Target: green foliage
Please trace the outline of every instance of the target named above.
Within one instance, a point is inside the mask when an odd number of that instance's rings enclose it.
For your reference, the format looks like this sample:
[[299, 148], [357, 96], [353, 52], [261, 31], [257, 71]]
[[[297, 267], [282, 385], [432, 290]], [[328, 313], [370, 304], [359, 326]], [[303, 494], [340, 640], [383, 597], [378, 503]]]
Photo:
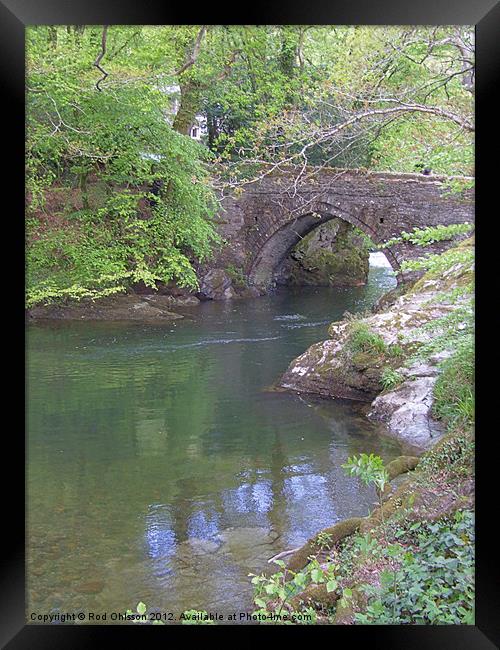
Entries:
[[[323, 165], [404, 169], [423, 160], [442, 173], [463, 173], [471, 165], [472, 139], [452, 121], [411, 113], [383, 123], [367, 121], [339, 131], [339, 138], [328, 136], [349, 116], [378, 106], [377, 96], [402, 97], [467, 116], [472, 111], [472, 96], [462, 85], [462, 62], [450, 40], [460, 38], [466, 43], [471, 35], [465, 27], [416, 28], [410, 37], [402, 27], [324, 26], [208, 26], [201, 38], [194, 62], [185, 67], [201, 29], [197, 25], [108, 27], [107, 46], [101, 64], [109, 75], [95, 87], [102, 74], [93, 64], [101, 48], [102, 26], [34, 26], [27, 28], [27, 136], [26, 150], [27, 222], [27, 301], [29, 305], [55, 300], [94, 298], [120, 292], [139, 280], [151, 286], [172, 280], [192, 288], [196, 287], [195, 263], [205, 260], [218, 240], [210, 219], [216, 206], [206, 165], [213, 160], [236, 163], [227, 170], [232, 180], [262, 173], [262, 162], [297, 161]], [[182, 89], [182, 121], [187, 122], [199, 112], [207, 117], [208, 150], [173, 129], [173, 87]], [[154, 182], [164, 187], [155, 197], [148, 192]], [[94, 189], [103, 185], [103, 196], [96, 202]]]
[[425, 274], [417, 281], [412, 290], [417, 291], [421, 288], [425, 288], [427, 282], [444, 281], [453, 287], [449, 290], [443, 289], [431, 300], [426, 304], [438, 303], [454, 305], [454, 308], [440, 317], [435, 318], [416, 330], [426, 335], [427, 341], [418, 345], [416, 352], [409, 357], [409, 362], [427, 358], [433, 354], [448, 350], [453, 350], [467, 340], [471, 341], [474, 330], [474, 299], [473, 295], [474, 261], [475, 253], [471, 238], [440, 254], [432, 255], [416, 260], [403, 263], [402, 268], [413, 270], [425, 270]]
[[[247, 66], [245, 79], [232, 78], [231, 98], [238, 96], [238, 111], [233, 111], [233, 101], [227, 101], [228, 122], [233, 129], [225, 138], [226, 155], [232, 159], [285, 160], [302, 164], [304, 154], [310, 163], [338, 167], [358, 167], [414, 172], [417, 164], [430, 165], [436, 174], [470, 174], [474, 163], [472, 134], [441, 115], [424, 114], [412, 111], [379, 119], [360, 120], [339, 131], [334, 130], [351, 115], [413, 102], [423, 105], [431, 105], [452, 113], [470, 116], [473, 112], [473, 95], [464, 86], [460, 51], [450, 43], [458, 37], [454, 27], [408, 29], [399, 27], [338, 26], [334, 27], [288, 26], [283, 28], [295, 45], [295, 60], [288, 58], [287, 66], [275, 66], [281, 57], [273, 57], [272, 51], [277, 49], [276, 29], [248, 29], [249, 37], [243, 39], [245, 54], [241, 67]], [[240, 111], [244, 92], [252, 113]], [[466, 42], [471, 36], [466, 27], [460, 35]], [[267, 80], [261, 72], [267, 67], [270, 71]], [[235, 122], [236, 113], [241, 122], [240, 129]]]
[[350, 324], [349, 334], [346, 344], [352, 352], [385, 353], [387, 348], [385, 343], [381, 336], [371, 331], [365, 323], [354, 321]]
[[[404, 120], [399, 120], [387, 126], [371, 146], [371, 163], [376, 170], [388, 170], [411, 173], [417, 173], [419, 164], [431, 168], [433, 174], [456, 175], [472, 175], [474, 167], [474, 151], [472, 134], [459, 131], [445, 122], [420, 115], [414, 115]], [[466, 188], [465, 184], [459, 182], [448, 185], [450, 192], [459, 192]]]
[[149, 624], [150, 622], [154, 625], [166, 625], [161, 619], [155, 619], [151, 621], [150, 617], [147, 614], [147, 607], [144, 602], [140, 601], [136, 607], [136, 612], [134, 612], [130, 609], [127, 609], [126, 612], [127, 617], [135, 623]]
[[374, 484], [381, 493], [389, 480], [388, 474], [383, 462], [382, 458], [372, 453], [369, 455], [363, 453], [358, 456], [349, 457], [346, 463], [341, 465], [349, 475], [359, 477], [366, 485]]
[[401, 265], [401, 271], [418, 271], [422, 270], [427, 271], [433, 275], [440, 275], [444, 272], [449, 270], [453, 265], [468, 265], [472, 266], [474, 259], [474, 249], [470, 248], [465, 248], [456, 247], [442, 253], [419, 258], [416, 260], [405, 260]]
[[[368, 600], [362, 611], [355, 613], [355, 622], [363, 624], [472, 624], [474, 617], [474, 514], [468, 510], [458, 510], [450, 517], [428, 522], [401, 515], [389, 520], [382, 519], [382, 540], [368, 534], [355, 536], [347, 540], [337, 561], [343, 569], [338, 577], [340, 581], [349, 576], [359, 562], [386, 568], [380, 571], [380, 587], [369, 583], [360, 585]], [[470, 476], [473, 460], [473, 445], [469, 435], [459, 434], [427, 453], [419, 464], [420, 474], [417, 479], [427, 486], [436, 474], [445, 471], [449, 479], [465, 469]], [[364, 477], [365, 482], [377, 483], [377, 474], [383, 466], [380, 459], [372, 459], [352, 457], [344, 467], [352, 474]], [[378, 482], [378, 486], [384, 486], [383, 480]], [[344, 597], [348, 590], [343, 588]]]
[[331, 544], [332, 536], [332, 535], [324, 531], [322, 531], [317, 535], [316, 540], [316, 544], [321, 548], [329, 548]]
[[384, 390], [391, 390], [395, 388], [403, 381], [403, 377], [400, 373], [389, 367], [385, 367], [383, 371], [381, 377], [381, 383]]
[[[157, 84], [136, 80], [133, 69], [117, 67], [115, 61], [109, 64], [116, 78], [113, 85], [96, 90], [96, 71], [91, 64], [98, 51], [98, 28], [88, 28], [79, 43], [58, 27], [56, 46], [47, 37], [46, 28], [28, 28], [27, 161], [27, 179], [28, 195], [27, 306], [60, 299], [96, 298], [118, 292], [139, 281], [153, 287], [159, 282], [175, 280], [181, 285], [196, 288], [197, 282], [193, 261], [206, 259], [219, 239], [210, 220], [217, 206], [207, 169], [208, 152], [196, 142], [174, 131], [165, 118], [168, 100]], [[153, 183], [163, 188], [157, 195], [149, 194]], [[122, 32], [112, 30], [109, 39], [115, 34], [117, 46]], [[93, 190], [98, 186], [104, 188], [96, 201]]]
[[470, 430], [462, 429], [458, 428], [450, 433], [445, 440], [441, 441], [438, 447], [423, 455], [419, 464], [419, 469], [422, 473], [423, 480], [425, 481], [439, 473], [445, 472], [450, 476], [457, 476], [461, 478], [465, 476], [471, 477], [474, 469], [474, 461], [475, 445], [474, 438]]
[[355, 536], [353, 542], [356, 547], [365, 559], [378, 554], [379, 542], [368, 533], [367, 532], [364, 536], [359, 535]]
[[462, 195], [466, 191], [473, 188], [475, 184], [474, 179], [455, 178], [451, 177], [445, 183], [446, 191], [444, 192], [444, 196], [453, 196]]
[[392, 358], [396, 359], [401, 358], [405, 356], [405, 351], [403, 347], [402, 347], [398, 344], [392, 344], [388, 346], [387, 351], [387, 355]]
[[316, 615], [313, 608], [306, 608], [303, 612], [311, 615], [307, 618], [300, 618], [292, 611], [288, 603], [292, 597], [299, 594], [311, 585], [325, 584], [328, 593], [336, 591], [339, 586], [335, 575], [339, 568], [334, 562], [329, 563], [327, 568], [322, 568], [317, 560], [311, 556], [311, 560], [302, 571], [296, 572], [286, 569], [286, 564], [281, 560], [273, 560], [281, 569], [269, 576], [250, 574], [251, 582], [254, 586], [254, 602], [260, 609], [253, 613], [264, 617], [272, 613], [277, 614], [277, 622], [288, 622], [278, 619], [285, 613], [293, 619], [295, 623], [311, 624], [316, 621]]
[[431, 336], [427, 342], [419, 346], [409, 361], [427, 359], [430, 355], [442, 352], [452, 350], [467, 340], [471, 341], [474, 330], [474, 314], [472, 306], [472, 299], [449, 313], [422, 326], [421, 330], [428, 333]]
[[394, 551], [393, 557], [399, 566], [393, 571], [387, 570], [381, 574], [381, 588], [365, 585], [365, 592], [369, 598], [366, 612], [355, 614], [356, 622], [366, 624], [474, 624], [474, 514], [470, 511], [456, 511], [451, 521], [441, 520], [434, 523], [416, 522], [410, 526], [409, 531], [399, 531], [399, 537], [410, 531], [412, 546], [393, 545]]
[[468, 336], [461, 344], [452, 356], [442, 364], [442, 370], [437, 380], [434, 391], [433, 415], [444, 422], [449, 429], [460, 427], [471, 428], [474, 422], [475, 390], [474, 340]]
[[[211, 625], [215, 624], [206, 611], [192, 609], [183, 611], [180, 616], [181, 625]], [[153, 615], [149, 616], [146, 614], [147, 610], [147, 605], [142, 601], [137, 604], [136, 613], [129, 609], [126, 612], [127, 616], [136, 623], [150, 623], [154, 625], [165, 625], [165, 622], [159, 617], [155, 619]]]
[[474, 229], [474, 225], [467, 222], [462, 224], [440, 225], [433, 227], [429, 227], [422, 229], [415, 227], [411, 233], [402, 232], [400, 237], [393, 238], [381, 245], [380, 248], [384, 249], [396, 244], [406, 241], [418, 246], [424, 247], [437, 242], [451, 240], [457, 236], [469, 233]]

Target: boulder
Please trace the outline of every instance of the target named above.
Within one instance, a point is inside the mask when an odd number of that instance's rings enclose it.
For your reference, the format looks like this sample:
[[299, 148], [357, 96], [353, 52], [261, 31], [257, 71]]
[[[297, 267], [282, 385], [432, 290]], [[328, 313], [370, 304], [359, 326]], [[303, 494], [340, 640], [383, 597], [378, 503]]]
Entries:
[[208, 271], [204, 276], [201, 282], [200, 289], [198, 296], [201, 300], [221, 300], [233, 298], [237, 295], [232, 285], [232, 281], [227, 272], [221, 268], [215, 268]]
[[406, 381], [397, 389], [378, 396], [373, 402], [371, 410], [368, 414], [368, 418], [379, 420], [385, 423], [390, 434], [402, 439], [413, 447], [423, 450], [431, 446], [444, 433], [441, 425], [431, 417], [431, 412], [433, 400], [433, 390], [436, 380], [436, 375], [430, 376], [417, 376]]

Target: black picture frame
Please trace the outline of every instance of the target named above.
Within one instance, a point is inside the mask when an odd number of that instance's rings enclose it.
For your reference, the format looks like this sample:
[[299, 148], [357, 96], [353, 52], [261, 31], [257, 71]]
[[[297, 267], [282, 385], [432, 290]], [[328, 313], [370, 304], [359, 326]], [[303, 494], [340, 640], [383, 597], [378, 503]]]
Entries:
[[[487, 305], [496, 299], [487, 286], [488, 279], [495, 278], [495, 196], [497, 167], [494, 163], [497, 146], [495, 90], [500, 81], [500, 4], [492, 0], [396, 0], [289, 3], [280, 7], [258, 2], [245, 7], [243, 21], [222, 4], [204, 7], [169, 5], [164, 2], [121, 0], [69, 2], [65, 0], [0, 0], [0, 63], [5, 115], [2, 121], [5, 148], [1, 156], [8, 162], [3, 178], [3, 198], [11, 198], [11, 209], [6, 214], [12, 231], [4, 235], [4, 246], [15, 253], [13, 264], [8, 267], [9, 313], [19, 314], [19, 319], [6, 317], [13, 329], [10, 337], [24, 347], [23, 265], [24, 233], [20, 206], [24, 205], [24, 63], [24, 31], [26, 26], [36, 24], [212, 24], [421, 24], [432, 25], [461, 24], [476, 25], [477, 42], [476, 105], [476, 173], [477, 255], [476, 320], [478, 329], [476, 366], [478, 370], [476, 479], [477, 503], [476, 626], [325, 626], [321, 627], [245, 626], [245, 638], [268, 638], [270, 633], [284, 639], [322, 635], [321, 642], [348, 643], [366, 643], [368, 648], [401, 649], [444, 648], [488, 650], [498, 646], [500, 638], [500, 619], [498, 567], [494, 526], [496, 493], [493, 483], [497, 461], [492, 448], [499, 426], [486, 421], [486, 412], [495, 402], [494, 392], [497, 382], [487, 380], [488, 363], [498, 363], [500, 359], [494, 347], [495, 339], [486, 335], [487, 329], [498, 317], [489, 315]], [[221, 630], [235, 630], [230, 626], [199, 627], [26, 625], [24, 603], [24, 555], [25, 521], [22, 496], [24, 492], [25, 442], [18, 425], [5, 427], [3, 464], [13, 470], [3, 491], [4, 521], [3, 536], [6, 547], [2, 555], [2, 594], [0, 643], [6, 648], [84, 648], [119, 642], [117, 635], [126, 634], [126, 640], [148, 637], [154, 644], [172, 638], [172, 631], [208, 641]], [[7, 411], [13, 411], [18, 423], [23, 406], [13, 410], [14, 396], [24, 394], [23, 365], [18, 363], [20, 383], [8, 381], [12, 399], [7, 402]], [[8, 377], [15, 366], [4, 366], [4, 376]], [[5, 144], [7, 134], [12, 144]]]

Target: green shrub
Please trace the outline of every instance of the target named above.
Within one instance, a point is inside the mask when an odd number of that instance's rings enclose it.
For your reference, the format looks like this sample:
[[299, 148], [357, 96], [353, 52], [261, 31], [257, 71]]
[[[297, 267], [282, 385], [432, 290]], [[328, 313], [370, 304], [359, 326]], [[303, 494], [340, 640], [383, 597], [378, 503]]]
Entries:
[[474, 624], [474, 513], [466, 510], [456, 512], [451, 522], [444, 519], [433, 523], [419, 522], [412, 523], [408, 531], [400, 531], [400, 536], [409, 532], [411, 544], [399, 545], [399, 551], [393, 554], [399, 566], [395, 571], [382, 571], [380, 588], [366, 585], [364, 589], [369, 598], [366, 612], [355, 614], [356, 622], [366, 624]]
[[474, 225], [467, 222], [461, 224], [439, 225], [422, 229], [415, 227], [411, 233], [402, 232], [400, 237], [393, 238], [380, 246], [382, 249], [387, 248], [395, 244], [407, 241], [415, 245], [424, 247], [437, 242], [454, 239], [454, 237], [468, 233], [474, 229]]

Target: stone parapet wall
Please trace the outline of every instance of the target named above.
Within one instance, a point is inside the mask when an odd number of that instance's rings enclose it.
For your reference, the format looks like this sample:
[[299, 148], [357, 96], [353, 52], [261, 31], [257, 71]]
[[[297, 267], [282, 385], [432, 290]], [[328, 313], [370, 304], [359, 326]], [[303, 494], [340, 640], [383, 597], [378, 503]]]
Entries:
[[[216, 218], [217, 227], [226, 243], [211, 264], [210, 268], [226, 268], [230, 266], [247, 279], [249, 284], [264, 290], [272, 286], [274, 271], [296, 244], [317, 226], [338, 217], [359, 228], [378, 244], [416, 228], [474, 221], [474, 191], [468, 187], [473, 179], [451, 179], [447, 177], [346, 170], [322, 169], [308, 180], [293, 188], [293, 175], [282, 172], [276, 172], [244, 187], [242, 192], [225, 197], [220, 211]], [[392, 267], [397, 270], [402, 260], [422, 256], [422, 250], [412, 245], [398, 245], [385, 250]], [[452, 193], [450, 184], [452, 180], [463, 184], [464, 190]], [[443, 243], [437, 248], [442, 249], [449, 244]]]

